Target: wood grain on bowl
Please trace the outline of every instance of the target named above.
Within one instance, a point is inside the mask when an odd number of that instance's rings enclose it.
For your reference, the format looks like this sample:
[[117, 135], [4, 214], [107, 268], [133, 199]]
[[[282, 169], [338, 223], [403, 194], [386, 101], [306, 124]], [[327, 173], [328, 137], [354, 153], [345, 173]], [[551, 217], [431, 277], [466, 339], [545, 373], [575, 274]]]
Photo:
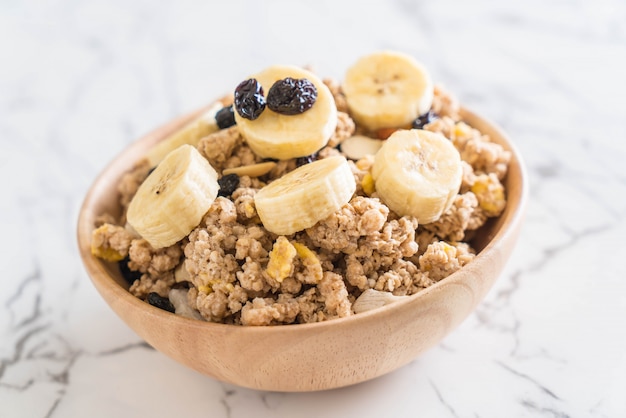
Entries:
[[408, 363], [439, 342], [464, 320], [484, 297], [499, 275], [511, 253], [520, 229], [527, 197], [526, 175], [518, 152], [503, 132], [490, 122], [464, 109], [462, 118], [513, 153], [505, 183], [508, 202], [504, 214], [486, 225], [472, 241], [480, 253], [473, 261], [455, 273], [417, 294], [386, 306], [349, 317], [320, 323], [261, 327], [246, 327], [211, 323], [184, 318], [153, 307], [130, 294], [116, 266], [96, 258], [90, 252], [91, 235], [96, 217], [104, 212], [117, 213], [117, 184], [122, 175], [153, 145], [189, 121], [201, 112], [195, 112], [162, 126], [127, 148], [100, 174], [87, 194], [80, 212], [77, 231], [79, 248], [84, 265], [96, 288], [115, 313], [142, 338], [162, 353], [199, 372], [223, 381], [250, 388], [277, 391], [309, 391], [336, 388], [365, 381], [392, 371]]

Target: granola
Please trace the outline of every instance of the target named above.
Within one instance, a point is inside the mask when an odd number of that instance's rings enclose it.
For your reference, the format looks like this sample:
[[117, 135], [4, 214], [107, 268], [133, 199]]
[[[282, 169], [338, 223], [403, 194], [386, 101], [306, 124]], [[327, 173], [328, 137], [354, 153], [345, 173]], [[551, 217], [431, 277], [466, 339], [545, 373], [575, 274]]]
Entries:
[[[165, 248], [156, 249], [126, 225], [125, 212], [139, 186], [151, 171], [146, 161], [138, 162], [119, 183], [119, 202], [123, 215], [114, 221], [110, 214], [103, 214], [101, 223], [94, 232], [92, 245], [95, 255], [112, 262], [121, 262], [140, 276], [130, 284], [129, 291], [142, 300], [153, 291], [164, 297], [170, 296], [178, 312], [188, 317], [235, 325], [271, 325], [318, 322], [355, 315], [351, 305], [367, 289], [389, 292], [397, 296], [413, 295], [454, 273], [475, 258], [475, 251], [466, 240], [470, 232], [477, 230], [490, 218], [499, 216], [506, 206], [506, 191], [503, 184], [511, 155], [487, 136], [462, 120], [458, 100], [441, 87], [436, 85], [430, 111], [437, 117], [423, 129], [441, 134], [451, 141], [463, 160], [463, 176], [460, 189], [449, 208], [436, 221], [421, 225], [414, 216], [397, 214], [387, 206], [376, 192], [371, 175], [372, 156], [349, 162], [357, 190], [350, 200], [336, 211], [312, 226], [290, 235], [274, 234], [264, 227], [255, 206], [255, 196], [263, 187], [297, 168], [303, 161], [298, 158], [280, 159], [269, 173], [259, 177], [242, 176], [236, 189], [228, 196], [220, 196], [215, 199], [197, 227], [182, 240]], [[254, 164], [264, 161], [248, 144], [237, 124], [217, 131], [200, 139], [196, 147], [219, 174], [223, 169]], [[327, 79], [323, 82], [330, 88], [338, 111], [338, 124], [328, 143], [310, 158], [321, 159], [341, 154], [341, 142], [356, 133], [365, 134], [371, 132], [354, 121], [338, 81]]]

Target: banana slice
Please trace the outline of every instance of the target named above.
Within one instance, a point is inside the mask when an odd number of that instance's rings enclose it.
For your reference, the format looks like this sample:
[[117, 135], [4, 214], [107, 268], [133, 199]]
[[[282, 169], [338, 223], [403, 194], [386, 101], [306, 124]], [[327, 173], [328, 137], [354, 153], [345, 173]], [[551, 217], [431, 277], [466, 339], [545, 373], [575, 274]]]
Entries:
[[357, 123], [369, 130], [373, 131], [383, 128], [399, 128], [407, 126], [420, 115], [428, 111], [432, 105], [434, 86], [428, 71], [412, 57], [398, 52], [383, 51], [366, 56], [359, 60], [347, 71], [343, 85], [343, 89], [351, 115]]
[[276, 81], [289, 77], [300, 79], [305, 78], [312, 82], [317, 90], [317, 99], [311, 108], [301, 114], [293, 115], [286, 115], [277, 113], [267, 108], [254, 120], [244, 119], [235, 111], [235, 118], [240, 132], [252, 150], [258, 155], [265, 158], [287, 159], [309, 155], [326, 145], [335, 130], [337, 123], [337, 111], [333, 96], [328, 88], [317, 76], [310, 72], [295, 66], [272, 66], [253, 76], [262, 85], [265, 96]]
[[463, 172], [459, 153], [450, 141], [440, 134], [422, 130], [398, 130], [388, 138], [376, 155], [371, 172], [375, 182], [375, 188], [382, 201], [398, 214], [415, 216], [420, 224], [426, 224], [437, 220], [452, 204], [460, 188]]
[[292, 171], [264, 187], [255, 195], [254, 199], [257, 212], [266, 229], [278, 235], [289, 235], [313, 226], [319, 221], [327, 217], [349, 201], [356, 190], [356, 183], [347, 161], [344, 156], [333, 156], [304, 165]]
[[169, 153], [180, 146], [186, 144], [197, 146], [200, 139], [210, 134], [219, 130], [215, 117], [217, 112], [224, 107], [222, 103], [218, 101], [197, 118], [169, 136], [150, 149], [146, 155], [151, 167], [155, 167]]
[[167, 155], [141, 185], [129, 205], [127, 215], [127, 221], [141, 237], [147, 240], [154, 249], [163, 248], [174, 244], [186, 236], [198, 225], [217, 195], [219, 188], [217, 180], [218, 174], [208, 162], [192, 145], [186, 144], [179, 147]]

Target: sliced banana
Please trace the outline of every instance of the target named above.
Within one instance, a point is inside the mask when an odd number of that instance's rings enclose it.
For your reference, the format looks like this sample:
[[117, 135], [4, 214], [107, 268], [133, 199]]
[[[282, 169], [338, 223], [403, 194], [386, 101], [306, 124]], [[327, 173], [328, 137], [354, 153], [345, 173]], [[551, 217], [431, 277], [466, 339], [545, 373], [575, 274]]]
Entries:
[[167, 155], [141, 185], [129, 205], [127, 215], [127, 221], [141, 237], [147, 240], [153, 248], [163, 248], [174, 244], [186, 236], [198, 225], [217, 195], [219, 188], [217, 180], [218, 174], [208, 162], [192, 145], [186, 144], [179, 147]]
[[334, 132], [337, 124], [337, 111], [333, 96], [328, 88], [317, 76], [310, 72], [295, 66], [273, 66], [253, 76], [261, 84], [266, 95], [276, 81], [289, 77], [300, 79], [305, 78], [312, 82], [317, 90], [317, 99], [311, 108], [299, 115], [283, 115], [266, 108], [257, 119], [251, 120], [243, 118], [235, 111], [235, 119], [242, 135], [252, 150], [258, 155], [264, 158], [274, 158], [282, 160], [309, 155], [317, 151], [327, 144]]
[[342, 156], [333, 156], [304, 165], [290, 172], [261, 189], [254, 197], [255, 207], [264, 227], [271, 232], [280, 235], [289, 235], [313, 226], [319, 221], [327, 217], [349, 201], [356, 190], [356, 183], [347, 160]]
[[398, 128], [409, 126], [413, 120], [430, 109], [433, 99], [434, 85], [426, 68], [410, 56], [399, 52], [384, 51], [368, 55], [360, 59], [347, 71], [343, 85], [343, 89], [351, 115], [356, 122], [367, 129], [373, 131], [383, 128]]
[[422, 130], [398, 130], [388, 138], [376, 155], [371, 171], [375, 182], [375, 188], [381, 200], [387, 204], [391, 210], [402, 216], [407, 215], [415, 216], [421, 224], [433, 223], [451, 206], [460, 188], [463, 172], [459, 153], [450, 141], [440, 134]]
[[375, 155], [382, 146], [384, 141], [372, 138], [362, 135], [354, 135], [341, 142], [341, 151], [349, 158], [353, 160], [358, 160], [368, 155]]
[[146, 155], [151, 167], [155, 167], [167, 154], [182, 145], [187, 144], [197, 146], [200, 139], [210, 134], [219, 130], [215, 117], [217, 112], [225, 106], [219, 101], [214, 104], [197, 118], [189, 123], [179, 130], [170, 135], [150, 149]]

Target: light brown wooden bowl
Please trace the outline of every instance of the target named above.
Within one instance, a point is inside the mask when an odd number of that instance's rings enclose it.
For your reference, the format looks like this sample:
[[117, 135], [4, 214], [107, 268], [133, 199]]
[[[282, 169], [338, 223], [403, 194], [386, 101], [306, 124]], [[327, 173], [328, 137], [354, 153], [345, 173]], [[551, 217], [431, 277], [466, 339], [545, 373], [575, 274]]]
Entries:
[[505, 183], [509, 202], [503, 214], [486, 225], [472, 243], [479, 253], [473, 261], [457, 272], [418, 294], [379, 309], [344, 318], [321, 323], [259, 327], [246, 327], [211, 323], [184, 318], [154, 307], [131, 295], [115, 264], [104, 262], [90, 254], [90, 242], [96, 216], [105, 212], [119, 213], [116, 188], [119, 179], [149, 148], [196, 116], [198, 112], [179, 118], [155, 130], [127, 148], [100, 174], [88, 192], [80, 212], [77, 233], [81, 257], [95, 287], [119, 317], [150, 345], [175, 360], [208, 376], [245, 387], [275, 391], [311, 391], [335, 388], [362, 382], [392, 371], [408, 363], [439, 342], [462, 322], [474, 309], [494, 283], [510, 255], [519, 233], [527, 197], [527, 179], [519, 154], [504, 133], [493, 124], [465, 109], [462, 114], [465, 121], [491, 136], [492, 140], [512, 151], [513, 156]]

